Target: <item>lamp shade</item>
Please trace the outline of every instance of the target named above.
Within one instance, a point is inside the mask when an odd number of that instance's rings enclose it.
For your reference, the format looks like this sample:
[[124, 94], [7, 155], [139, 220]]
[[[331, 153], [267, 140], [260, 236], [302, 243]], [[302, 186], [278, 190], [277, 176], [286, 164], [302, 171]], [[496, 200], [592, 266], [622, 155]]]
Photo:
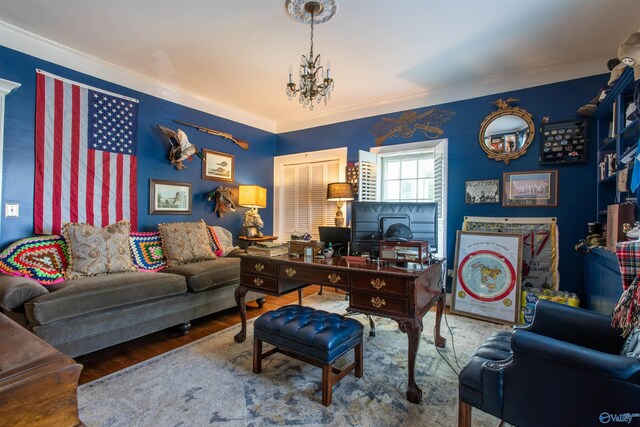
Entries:
[[240, 185], [239, 188], [238, 205], [243, 207], [262, 208], [266, 208], [266, 195], [267, 189], [256, 185]]
[[352, 184], [344, 182], [339, 182], [337, 183], [332, 183], [328, 184], [327, 191], [327, 201], [345, 201], [354, 200], [353, 189]]

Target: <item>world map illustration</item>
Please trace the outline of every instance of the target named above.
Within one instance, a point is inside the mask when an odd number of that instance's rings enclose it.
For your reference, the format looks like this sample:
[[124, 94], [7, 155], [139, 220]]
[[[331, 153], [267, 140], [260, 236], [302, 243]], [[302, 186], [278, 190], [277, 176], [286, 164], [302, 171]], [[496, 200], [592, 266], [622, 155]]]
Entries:
[[515, 270], [510, 261], [503, 256], [496, 252], [487, 250], [479, 250], [468, 254], [460, 263], [458, 270], [458, 279], [463, 289], [473, 298], [483, 301], [497, 301], [507, 296], [513, 290], [516, 280]]

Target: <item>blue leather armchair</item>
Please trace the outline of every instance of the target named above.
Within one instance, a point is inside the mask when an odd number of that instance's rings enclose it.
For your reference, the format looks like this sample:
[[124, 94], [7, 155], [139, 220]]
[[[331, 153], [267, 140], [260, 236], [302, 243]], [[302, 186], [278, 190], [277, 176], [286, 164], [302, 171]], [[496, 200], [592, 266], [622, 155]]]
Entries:
[[459, 427], [470, 427], [472, 406], [514, 425], [523, 427], [531, 426], [640, 425], [640, 330], [635, 330], [625, 341], [619, 330], [611, 328], [611, 317], [590, 311], [542, 300], [537, 303], [533, 323], [527, 327], [515, 327], [513, 331], [501, 331], [488, 338], [459, 374]]

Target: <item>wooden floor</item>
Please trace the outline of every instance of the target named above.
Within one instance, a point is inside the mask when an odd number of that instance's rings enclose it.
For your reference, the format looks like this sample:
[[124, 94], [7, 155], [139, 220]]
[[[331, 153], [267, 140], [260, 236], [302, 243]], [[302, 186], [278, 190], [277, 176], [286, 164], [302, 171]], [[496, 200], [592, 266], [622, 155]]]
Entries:
[[[190, 332], [186, 335], [182, 335], [170, 329], [155, 333], [92, 353], [75, 358], [76, 361], [84, 366], [80, 378], [80, 385], [89, 382], [174, 349], [191, 342], [239, 323], [240, 318], [236, 307], [192, 321]], [[258, 308], [257, 304], [253, 302], [247, 304], [247, 318], [254, 318], [268, 311], [290, 303], [297, 302], [297, 291], [281, 297], [268, 296], [263, 308]], [[320, 286], [310, 286], [303, 291], [305, 297], [316, 293], [320, 290]], [[333, 292], [332, 288], [324, 288], [324, 292]]]

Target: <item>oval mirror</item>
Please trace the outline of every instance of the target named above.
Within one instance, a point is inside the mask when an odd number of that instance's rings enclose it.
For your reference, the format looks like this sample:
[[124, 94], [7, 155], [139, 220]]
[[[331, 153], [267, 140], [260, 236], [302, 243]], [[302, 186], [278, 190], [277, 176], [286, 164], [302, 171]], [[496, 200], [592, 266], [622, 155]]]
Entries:
[[511, 159], [515, 159], [525, 154], [534, 137], [535, 130], [531, 114], [522, 108], [509, 106], [509, 104], [519, 100], [510, 98], [505, 101], [501, 99], [493, 101], [499, 109], [486, 117], [482, 123], [479, 134], [479, 140], [481, 147], [485, 152], [489, 158], [493, 158], [497, 161], [504, 161], [507, 165]]

